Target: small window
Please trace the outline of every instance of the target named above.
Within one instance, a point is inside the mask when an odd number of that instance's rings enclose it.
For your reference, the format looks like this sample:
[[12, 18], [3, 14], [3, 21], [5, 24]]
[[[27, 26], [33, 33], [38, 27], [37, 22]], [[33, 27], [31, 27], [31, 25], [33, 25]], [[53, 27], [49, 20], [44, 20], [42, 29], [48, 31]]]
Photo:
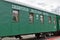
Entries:
[[56, 24], [56, 15], [54, 18], [54, 24]]
[[32, 13], [29, 14], [29, 19], [30, 23], [33, 23], [34, 21], [34, 14]]
[[60, 18], [59, 20], [59, 25], [60, 23]]
[[44, 16], [42, 15], [40, 15], [40, 19], [41, 23], [44, 23]]
[[19, 22], [18, 21], [18, 17], [19, 11], [17, 10], [13, 10], [13, 21]]
[[48, 16], [49, 23], [51, 23], [51, 16]]

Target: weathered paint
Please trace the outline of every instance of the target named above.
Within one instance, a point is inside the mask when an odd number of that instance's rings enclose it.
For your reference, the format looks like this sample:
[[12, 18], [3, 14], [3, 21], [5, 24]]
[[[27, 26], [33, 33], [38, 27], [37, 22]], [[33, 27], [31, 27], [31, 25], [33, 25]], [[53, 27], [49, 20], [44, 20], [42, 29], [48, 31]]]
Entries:
[[[58, 24], [54, 24], [54, 23], [53, 20], [54, 22], [54, 18], [56, 15], [55, 14], [51, 14], [51, 13], [40, 10], [35, 9], [21, 5], [20, 5], [13, 3], [2, 1], [0, 1], [0, 36], [9, 36], [13, 35], [24, 34], [35, 33], [46, 32], [50, 32], [57, 31], [57, 27], [56, 29], [57, 25]], [[13, 16], [12, 17], [12, 12], [14, 9], [17, 10], [19, 10], [19, 21], [17, 22], [15, 22], [12, 20]], [[29, 23], [29, 14], [30, 12], [34, 13], [34, 23], [30, 24], [32, 23]], [[40, 15], [44, 15], [44, 23], [41, 23], [40, 20]], [[48, 16], [51, 16], [52, 20], [52, 22], [50, 24], [48, 21]], [[38, 16], [37, 17], [37, 15], [38, 15]]]

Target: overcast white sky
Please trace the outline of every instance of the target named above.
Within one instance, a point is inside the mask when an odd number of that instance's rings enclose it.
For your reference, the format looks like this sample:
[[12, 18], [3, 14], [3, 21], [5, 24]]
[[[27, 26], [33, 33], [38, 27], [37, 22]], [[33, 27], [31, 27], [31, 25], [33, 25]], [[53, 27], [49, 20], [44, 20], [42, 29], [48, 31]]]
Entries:
[[58, 8], [56, 7], [60, 6], [60, 0], [15, 0], [18, 1], [30, 4], [31, 5], [33, 5], [37, 7], [42, 8], [42, 9], [51, 11], [53, 9]]
[[38, 8], [40, 8], [44, 10], [49, 11], [51, 12], [52, 10], [58, 8], [56, 7], [60, 7], [60, 0], [13, 0], [16, 1], [28, 4]]

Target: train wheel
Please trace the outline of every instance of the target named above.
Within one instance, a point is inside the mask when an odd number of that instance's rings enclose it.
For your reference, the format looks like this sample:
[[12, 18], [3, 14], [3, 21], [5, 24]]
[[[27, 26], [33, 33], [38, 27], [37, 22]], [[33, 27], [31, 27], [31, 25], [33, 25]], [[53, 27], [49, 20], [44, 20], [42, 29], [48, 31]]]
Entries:
[[53, 36], [53, 33], [49, 33], [49, 37]]
[[51, 37], [54, 36], [54, 33], [52, 32], [46, 34], [47, 37]]
[[35, 36], [36, 38], [40, 38], [40, 33], [36, 33]]
[[47, 38], [46, 33], [43, 33], [42, 36], [43, 38]]
[[19, 35], [15, 36], [15, 37], [20, 39], [18, 40], [22, 40], [22, 37]]

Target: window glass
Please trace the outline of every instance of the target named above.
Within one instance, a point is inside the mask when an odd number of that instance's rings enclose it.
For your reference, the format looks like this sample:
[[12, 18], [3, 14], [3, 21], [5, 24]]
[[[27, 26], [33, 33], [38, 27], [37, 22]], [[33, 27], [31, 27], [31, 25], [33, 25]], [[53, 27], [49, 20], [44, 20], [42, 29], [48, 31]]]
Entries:
[[34, 21], [34, 14], [32, 13], [29, 14], [29, 19], [30, 23], [33, 23]]
[[56, 24], [56, 15], [54, 18], [54, 24]]
[[51, 23], [51, 16], [48, 16], [49, 23]]
[[19, 14], [18, 10], [13, 10], [13, 20], [17, 22], [18, 22], [18, 12]]
[[42, 15], [40, 15], [40, 19], [41, 23], [44, 23], [44, 16]]

